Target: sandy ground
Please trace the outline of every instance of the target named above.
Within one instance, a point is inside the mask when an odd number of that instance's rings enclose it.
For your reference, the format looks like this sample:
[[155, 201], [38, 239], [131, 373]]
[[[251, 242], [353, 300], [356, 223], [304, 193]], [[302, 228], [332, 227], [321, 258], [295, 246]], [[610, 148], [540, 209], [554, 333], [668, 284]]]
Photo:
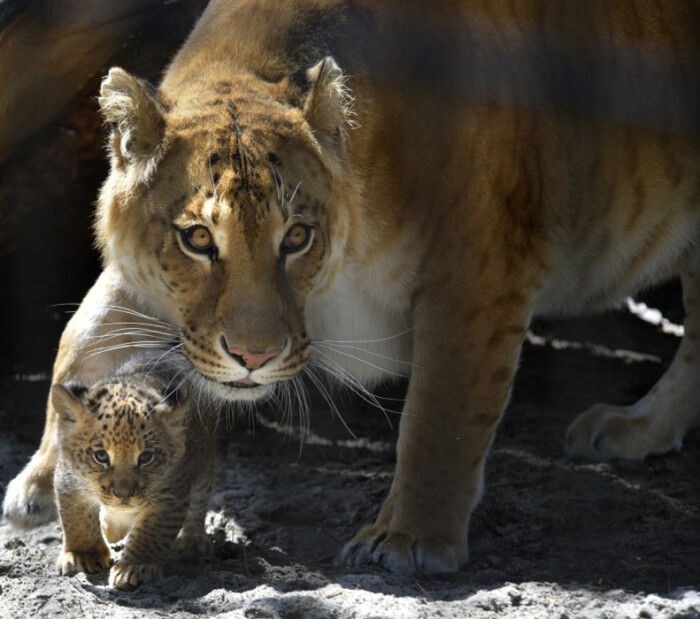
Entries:
[[[696, 476], [700, 459], [700, 434], [688, 436], [683, 451], [642, 462], [574, 463], [562, 456], [563, 435], [574, 415], [597, 401], [631, 403], [651, 386], [671, 359], [678, 340], [622, 311], [582, 322], [541, 322], [533, 326], [534, 338], [526, 345], [515, 392], [489, 459], [486, 495], [474, 515], [471, 530], [471, 563], [457, 574], [436, 578], [398, 578], [377, 568], [349, 569], [332, 565], [333, 556], [360, 525], [372, 519], [390, 483], [398, 415], [379, 412], [350, 397], [343, 399], [342, 414], [354, 437], [316, 395], [312, 408], [311, 433], [301, 447], [298, 433], [280, 424], [273, 410], [262, 410], [254, 427], [238, 424], [222, 441], [218, 485], [207, 521], [216, 548], [213, 559], [194, 564], [174, 555], [163, 579], [130, 594], [109, 589], [104, 575], [60, 577], [53, 571], [62, 536], [56, 523], [25, 533], [0, 525], [0, 617], [198, 617], [432, 617], [675, 618], [700, 616], [700, 495]], [[4, 486], [27, 460], [38, 438], [47, 383], [14, 379], [0, 385], [0, 428], [0, 482]], [[395, 397], [400, 386], [382, 392]]]

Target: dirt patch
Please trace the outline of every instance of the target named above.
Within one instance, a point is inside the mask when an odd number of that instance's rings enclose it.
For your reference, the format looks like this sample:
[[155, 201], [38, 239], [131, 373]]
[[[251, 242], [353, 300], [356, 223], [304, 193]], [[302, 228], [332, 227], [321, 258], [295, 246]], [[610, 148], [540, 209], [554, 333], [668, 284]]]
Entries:
[[[296, 430], [280, 423], [275, 410], [262, 410], [253, 428], [240, 421], [223, 440], [217, 488], [207, 522], [216, 548], [213, 560], [190, 565], [174, 555], [163, 579], [128, 594], [108, 589], [105, 575], [62, 578], [53, 572], [61, 536], [57, 523], [27, 533], [0, 526], [0, 559], [1, 617], [77, 616], [108, 617], [172, 616], [289, 617], [691, 617], [700, 616], [700, 520], [697, 472], [700, 461], [700, 435], [689, 435], [682, 452], [639, 462], [579, 463], [564, 459], [562, 448], [565, 429], [576, 413], [601, 400], [617, 403], [632, 402], [652, 385], [670, 361], [678, 340], [622, 311], [583, 322], [537, 323], [525, 350], [514, 394], [488, 462], [486, 495], [472, 518], [470, 564], [457, 574], [436, 578], [399, 578], [373, 567], [352, 570], [332, 565], [333, 556], [360, 525], [372, 519], [391, 481], [398, 414], [384, 414], [347, 395], [343, 400], [341, 422], [315, 393], [312, 398], [311, 433], [302, 444]], [[4, 384], [0, 401], [1, 426], [13, 431], [0, 437], [0, 478], [5, 485], [25, 463], [38, 437], [46, 382], [11, 382]], [[392, 397], [401, 396], [400, 385], [383, 392]]]

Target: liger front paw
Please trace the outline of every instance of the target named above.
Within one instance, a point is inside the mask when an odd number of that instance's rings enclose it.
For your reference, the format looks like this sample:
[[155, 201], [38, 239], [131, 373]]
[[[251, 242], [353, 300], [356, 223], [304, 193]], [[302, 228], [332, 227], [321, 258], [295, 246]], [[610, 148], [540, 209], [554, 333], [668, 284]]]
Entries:
[[3, 515], [12, 525], [21, 528], [32, 528], [54, 520], [57, 516], [57, 512], [54, 498], [52, 484], [37, 483], [29, 468], [25, 468], [7, 487], [3, 503]]
[[603, 404], [597, 404], [576, 418], [567, 431], [565, 442], [566, 453], [569, 457], [600, 461], [618, 459], [640, 460], [651, 454], [663, 453], [675, 449], [680, 449], [682, 434], [678, 434], [673, 428], [652, 428], [650, 414], [643, 414], [648, 411], [635, 411], [633, 407], [619, 407]]
[[56, 564], [57, 571], [62, 575], [72, 575], [79, 572], [94, 573], [100, 572], [108, 569], [111, 563], [111, 553], [107, 547], [85, 552], [77, 552], [61, 551]]
[[452, 543], [438, 536], [415, 536], [405, 533], [392, 531], [380, 525], [372, 525], [364, 528], [344, 547], [338, 558], [337, 563], [354, 566], [377, 564], [394, 573], [403, 575], [422, 574], [428, 575], [455, 571], [468, 561], [468, 550], [466, 544]]
[[145, 563], [133, 564], [124, 563], [117, 561], [112, 567], [110, 573], [109, 584], [113, 587], [122, 590], [130, 591], [147, 582], [156, 578], [160, 577], [162, 573], [161, 566], [157, 564], [149, 564]]

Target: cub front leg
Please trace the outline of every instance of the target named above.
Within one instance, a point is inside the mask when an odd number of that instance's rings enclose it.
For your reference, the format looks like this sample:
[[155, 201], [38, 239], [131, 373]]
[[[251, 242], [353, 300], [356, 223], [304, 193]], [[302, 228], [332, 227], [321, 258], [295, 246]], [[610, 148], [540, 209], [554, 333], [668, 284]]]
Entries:
[[481, 496], [484, 460], [510, 391], [522, 341], [529, 319], [529, 294], [516, 288], [499, 293], [478, 285], [476, 278], [469, 294], [459, 295], [459, 289], [441, 289], [436, 285], [426, 285], [415, 309], [414, 363], [404, 411], [401, 417], [395, 477], [388, 496], [374, 524], [363, 529], [342, 551], [340, 561], [356, 565], [372, 562], [398, 573], [437, 573], [457, 570], [468, 558], [467, 532], [470, 514]]
[[205, 522], [213, 486], [215, 468], [213, 455], [217, 449], [210, 434], [205, 442], [206, 452], [199, 454], [201, 462], [192, 465], [200, 467], [192, 482], [192, 488], [190, 492], [190, 504], [182, 528], [175, 541], [174, 548], [189, 555], [211, 556], [212, 552], [212, 545], [205, 529]]
[[615, 458], [642, 459], [651, 454], [657, 454], [680, 449], [683, 438], [687, 431], [700, 423], [700, 325], [700, 254], [681, 271], [685, 311], [684, 336], [671, 365], [648, 394], [631, 406], [616, 406], [597, 404], [577, 417], [568, 430], [566, 437], [567, 455], [595, 460], [606, 460]]
[[[109, 336], [110, 331], [123, 328], [126, 323], [134, 320], [130, 314], [110, 309], [117, 306], [143, 311], [126, 292], [119, 276], [108, 267], [100, 276], [67, 325], [62, 335], [53, 371], [52, 384], [76, 381], [87, 385], [105, 376], [117, 365], [136, 350], [126, 348], [111, 350], [99, 350], [107, 346], [115, 348], [135, 338], [124, 335]], [[22, 471], [8, 484], [3, 503], [3, 515], [14, 526], [25, 528], [34, 527], [54, 519], [56, 515], [53, 485], [54, 472], [56, 461], [57, 416], [48, 398], [45, 425], [40, 447]]]
[[111, 586], [124, 590], [132, 590], [141, 585], [160, 576], [162, 572], [162, 566], [184, 521], [188, 505], [183, 501], [164, 501], [155, 510], [144, 515], [137, 520], [127, 538], [123, 549], [111, 568], [109, 582]]
[[63, 545], [56, 564], [57, 570], [61, 575], [70, 575], [79, 572], [95, 573], [106, 569], [111, 565], [111, 553], [102, 536], [99, 518], [99, 505], [90, 497], [73, 487], [70, 476], [57, 470], [56, 495], [63, 533]]

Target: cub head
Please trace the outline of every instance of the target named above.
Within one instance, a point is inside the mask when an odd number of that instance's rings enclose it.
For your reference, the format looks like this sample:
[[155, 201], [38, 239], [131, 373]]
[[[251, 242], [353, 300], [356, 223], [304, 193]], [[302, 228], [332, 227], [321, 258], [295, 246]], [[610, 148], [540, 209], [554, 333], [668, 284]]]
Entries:
[[106, 263], [116, 266], [133, 292], [159, 316], [179, 326], [182, 351], [213, 394], [224, 400], [255, 399], [271, 393], [274, 384], [297, 376], [307, 361], [310, 344], [305, 325], [305, 308], [310, 296], [331, 284], [345, 249], [349, 232], [348, 209], [337, 206], [353, 199], [354, 183], [348, 178], [346, 137], [348, 98], [341, 72], [333, 60], [328, 57], [302, 73], [269, 81], [245, 72], [201, 75], [160, 93], [119, 68], [112, 69], [102, 83], [100, 101], [103, 117], [113, 127], [109, 142], [112, 168], [99, 197], [97, 236]]
[[62, 458], [70, 464], [71, 470], [102, 504], [119, 507], [134, 508], [158, 497], [158, 493], [170, 480], [172, 471], [185, 454], [185, 428], [184, 424], [187, 402], [171, 397], [165, 399], [156, 390], [116, 379], [99, 382], [89, 389], [73, 384], [54, 384], [51, 390], [51, 400], [59, 420], [59, 449]]

